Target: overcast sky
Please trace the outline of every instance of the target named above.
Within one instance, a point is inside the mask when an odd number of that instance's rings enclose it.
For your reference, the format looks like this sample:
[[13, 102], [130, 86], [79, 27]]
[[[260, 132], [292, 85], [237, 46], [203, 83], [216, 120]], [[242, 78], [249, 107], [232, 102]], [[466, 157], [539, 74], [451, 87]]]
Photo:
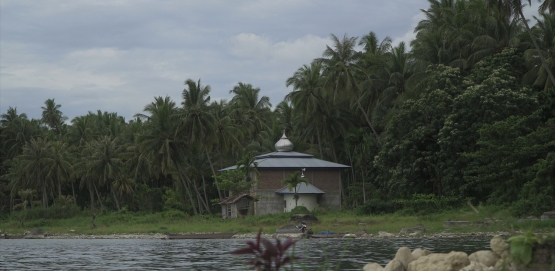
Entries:
[[261, 95], [268, 96], [274, 107], [293, 89], [285, 87], [285, 81], [300, 67], [321, 56], [327, 43], [331, 45], [330, 34], [360, 37], [374, 31], [380, 40], [388, 36], [396, 43], [414, 39], [413, 28], [423, 17], [421, 10], [429, 7], [427, 0], [263, 0], [257, 1], [237, 0], [201, 1], [169, 0], [0, 0], [0, 113], [5, 113], [10, 106], [32, 118], [40, 118], [44, 101], [52, 97], [61, 106], [61, 110], [69, 119], [98, 110], [115, 112], [129, 120], [158, 96], [169, 96], [180, 106], [185, 79], [201, 80], [202, 85], [211, 85], [211, 100], [230, 99], [229, 91], [239, 82], [249, 83], [261, 89]]

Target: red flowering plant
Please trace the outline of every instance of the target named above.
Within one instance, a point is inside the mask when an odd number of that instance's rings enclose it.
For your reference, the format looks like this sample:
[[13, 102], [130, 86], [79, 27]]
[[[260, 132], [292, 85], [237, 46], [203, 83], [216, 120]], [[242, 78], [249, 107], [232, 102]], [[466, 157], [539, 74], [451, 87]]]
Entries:
[[264, 238], [261, 238], [262, 229], [260, 229], [257, 236], [256, 241], [247, 241], [246, 243], [248, 247], [229, 252], [232, 254], [239, 255], [252, 255], [254, 258], [246, 263], [251, 265], [258, 271], [272, 271], [277, 270], [294, 260], [300, 259], [300, 257], [289, 255], [285, 252], [296, 242], [289, 238], [282, 243], [281, 240], [277, 239], [275, 244]]

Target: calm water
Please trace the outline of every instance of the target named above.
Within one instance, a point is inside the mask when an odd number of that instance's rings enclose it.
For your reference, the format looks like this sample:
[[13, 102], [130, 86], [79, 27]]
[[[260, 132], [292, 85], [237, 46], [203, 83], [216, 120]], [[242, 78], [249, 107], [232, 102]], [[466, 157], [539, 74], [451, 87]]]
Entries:
[[[227, 252], [244, 247], [246, 240], [242, 239], [212, 240], [128, 240], [123, 239], [105, 240], [85, 240], [81, 239], [67, 240], [46, 239], [41, 240], [0, 240], [0, 270], [252, 270], [244, 265], [246, 258], [229, 255]], [[377, 262], [383, 265], [387, 264], [394, 256], [399, 247], [406, 246], [412, 249], [423, 248], [436, 252], [449, 252], [453, 250], [471, 253], [478, 250], [489, 249], [489, 238], [483, 237], [467, 238], [401, 239], [357, 239], [353, 240], [337, 239], [305, 239], [298, 242], [295, 248], [296, 255], [303, 257], [301, 263], [310, 270], [328, 263], [334, 270], [339, 264], [340, 270], [360, 270], [367, 262]]]

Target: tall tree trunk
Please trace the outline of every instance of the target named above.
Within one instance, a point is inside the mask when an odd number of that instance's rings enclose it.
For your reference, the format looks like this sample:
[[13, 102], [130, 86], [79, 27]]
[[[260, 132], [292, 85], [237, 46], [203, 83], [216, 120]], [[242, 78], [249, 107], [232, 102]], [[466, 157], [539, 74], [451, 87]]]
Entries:
[[366, 201], [366, 197], [365, 182], [365, 170], [362, 170], [362, 180], [363, 196], [363, 205]]
[[337, 164], [338, 160], [336, 155], [335, 146], [334, 148], [333, 140], [330, 140], [330, 144], [332, 149], [332, 153], [334, 158], [334, 162], [336, 162]]
[[320, 154], [320, 159], [323, 159], [323, 155], [320, 136], [320, 132], [317, 128], [317, 137], [318, 143]]
[[76, 197], [75, 193], [74, 184], [72, 180], [71, 184], [72, 188], [72, 192], [74, 205], [77, 205], [76, 201]]
[[94, 200], [94, 189], [89, 183], [89, 189], [91, 201], [91, 212], [93, 212], [95, 203]]
[[545, 59], [542, 54], [541, 54], [539, 45], [538, 45], [535, 37], [532, 33], [524, 15], [522, 11], [522, 7], [519, 7], [518, 10], [521, 19], [525, 25], [526, 29], [526, 30], [532, 41], [537, 51], [542, 63], [542, 65], [546, 71], [547, 72], [552, 84], [552, 86], [555, 86], [555, 78], [548, 66], [548, 65]]
[[[205, 152], [207, 156], [212, 172], [214, 177], [212, 178], [215, 178], [216, 174], [214, 167], [209, 154], [207, 148], [205, 144]], [[222, 200], [223, 198], [217, 182], [215, 182], [215, 184], [217, 188], [219, 199]], [[204, 182], [204, 176], [203, 178], [203, 184]]]
[[58, 196], [61, 197], [62, 196], [61, 187], [61, 183], [59, 179], [58, 182]]
[[98, 200], [101, 206], [101, 210], [105, 209], [104, 208], [102, 200], [100, 196], [97, 188], [95, 182], [94, 184], [94, 180], [90, 180], [93, 182], [94, 189], [96, 193]]
[[[360, 111], [362, 112], [365, 119], [372, 131], [376, 139], [379, 146], [381, 146], [381, 141], [380, 143], [379, 137], [372, 124], [371, 123], [369, 118], [366, 112], [362, 106], [357, 96], [356, 101], [356, 103]], [[356, 83], [356, 81], [354, 81], [354, 76], [353, 78], [352, 74], [348, 73], [348, 77], [349, 76], [352, 83], [355, 87], [357, 89], [358, 93], [361, 93], [360, 87]]]
[[[197, 196], [197, 198], [199, 198], [201, 203], [205, 206], [203, 206], [207, 211], [209, 213], [211, 213], [208, 205], [203, 199], [202, 201], [202, 196], [200, 192], [198, 190], [198, 186], [197, 188], [196, 183], [191, 180], [188, 176], [189, 175], [185, 175], [185, 177], [192, 185], [195, 192]], [[199, 206], [199, 210], [200, 208], [201, 206]]]
[[204, 196], [207, 201], [208, 201], [208, 199], [206, 191], [206, 185], [204, 176], [202, 176], [203, 188]]
[[48, 199], [46, 188], [46, 185], [43, 185], [42, 198], [42, 202], [43, 208], [48, 208], [48, 203], [47, 205]]
[[366, 121], [370, 127], [376, 139], [379, 146], [381, 146], [381, 141], [380, 143], [379, 137], [373, 126], [370, 121], [368, 116], [366, 112], [360, 103], [360, 102], [357, 98], [356, 102], [359, 109], [360, 110], [361, 110], [366, 120]]
[[115, 192], [112, 185], [110, 185], [110, 187], [111, 193], [116, 204], [116, 206], [119, 212], [120, 211], [121, 211], [120, 205]]
[[198, 215], [198, 212], [196, 208], [195, 207], [194, 200], [191, 193], [190, 189], [187, 184], [184, 178], [180, 168], [176, 162], [177, 161], [172, 161], [174, 164], [178, 173], [179, 178], [180, 178], [186, 192], [189, 197], [189, 199], [193, 209], [195, 215]]

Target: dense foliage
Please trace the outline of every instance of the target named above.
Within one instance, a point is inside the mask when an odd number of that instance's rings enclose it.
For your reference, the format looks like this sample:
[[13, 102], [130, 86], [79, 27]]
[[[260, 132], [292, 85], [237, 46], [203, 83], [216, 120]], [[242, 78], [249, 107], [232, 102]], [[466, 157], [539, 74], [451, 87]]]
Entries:
[[[553, 87], [555, 16], [547, 0], [542, 7], [542, 12], [530, 29], [526, 23], [519, 1], [455, 0], [429, 0], [430, 6], [415, 30], [416, 36], [409, 48], [403, 43], [394, 46], [388, 37], [380, 41], [373, 31], [361, 38], [331, 35], [332, 43], [323, 52], [322, 56], [292, 72], [285, 84], [294, 89], [274, 108], [261, 89], [240, 81], [230, 92], [234, 97], [229, 101], [210, 101], [210, 86], [191, 79], [186, 79], [180, 106], [168, 97], [157, 97], [131, 120], [127, 121], [116, 113], [96, 111], [67, 121], [55, 99], [46, 100], [41, 119], [33, 119], [11, 107], [0, 118], [0, 213], [40, 207], [48, 208], [64, 201], [82, 208], [150, 212], [178, 210], [191, 214], [210, 213], [218, 209], [210, 202], [221, 199], [230, 193], [248, 190], [254, 179], [253, 155], [274, 151], [273, 146], [284, 131], [295, 144], [295, 151], [310, 153], [319, 158], [352, 166], [343, 173], [343, 207], [358, 208], [360, 213], [392, 212], [407, 208], [416, 212], [452, 207], [467, 202], [506, 206], [516, 215], [536, 214], [555, 208], [555, 91]], [[242, 169], [217, 178], [218, 170], [235, 164]]]

